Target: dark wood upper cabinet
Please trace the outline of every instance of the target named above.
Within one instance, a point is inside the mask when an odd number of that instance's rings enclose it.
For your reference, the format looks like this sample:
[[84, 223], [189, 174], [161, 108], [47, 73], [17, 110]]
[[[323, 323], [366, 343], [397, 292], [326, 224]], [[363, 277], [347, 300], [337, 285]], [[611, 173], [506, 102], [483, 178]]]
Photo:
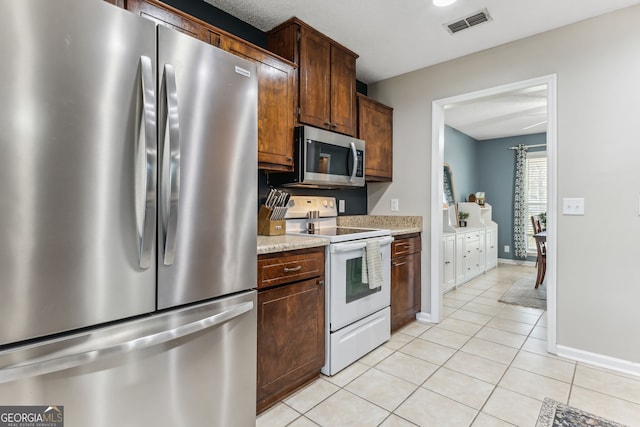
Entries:
[[299, 120], [304, 123], [324, 128], [330, 126], [331, 103], [330, 94], [330, 85], [331, 47], [325, 38], [313, 31], [301, 26], [300, 31], [300, 43], [299, 64], [300, 72], [299, 77], [300, 97], [299, 101], [300, 107]]
[[293, 171], [294, 110], [295, 96], [294, 86], [295, 72], [295, 65], [278, 57], [267, 51], [236, 38], [229, 38], [223, 44], [222, 48], [257, 65], [258, 85], [258, 168], [273, 171]]
[[392, 181], [393, 151], [393, 132], [392, 128], [393, 116], [393, 109], [361, 94], [357, 94], [358, 100], [358, 138], [365, 140], [366, 144], [365, 175], [367, 181]]
[[293, 170], [293, 140], [294, 134], [296, 93], [295, 86], [296, 68], [295, 64], [229, 33], [157, 0], [105, 0], [110, 3], [115, 4], [161, 25], [169, 27], [227, 51], [257, 64], [258, 88], [258, 168], [273, 171], [287, 172]]
[[218, 31], [212, 26], [202, 21], [168, 5], [156, 0], [124, 0], [124, 8], [134, 13], [160, 24], [189, 35], [212, 45], [220, 47], [222, 31]]
[[356, 136], [356, 60], [359, 56], [296, 18], [292, 18], [267, 33], [268, 46], [270, 50], [298, 65], [298, 122], [338, 132], [352, 136]]

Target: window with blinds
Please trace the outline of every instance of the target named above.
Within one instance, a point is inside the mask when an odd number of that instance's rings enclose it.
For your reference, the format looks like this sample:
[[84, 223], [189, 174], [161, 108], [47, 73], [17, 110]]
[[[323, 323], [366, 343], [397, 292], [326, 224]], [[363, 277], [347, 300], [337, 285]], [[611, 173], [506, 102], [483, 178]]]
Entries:
[[528, 220], [527, 231], [527, 251], [535, 254], [536, 250], [535, 241], [533, 237], [533, 227], [531, 223], [530, 217], [547, 211], [547, 158], [546, 151], [540, 151], [536, 152], [528, 152], [526, 163], [526, 187], [527, 207], [528, 211], [527, 216]]

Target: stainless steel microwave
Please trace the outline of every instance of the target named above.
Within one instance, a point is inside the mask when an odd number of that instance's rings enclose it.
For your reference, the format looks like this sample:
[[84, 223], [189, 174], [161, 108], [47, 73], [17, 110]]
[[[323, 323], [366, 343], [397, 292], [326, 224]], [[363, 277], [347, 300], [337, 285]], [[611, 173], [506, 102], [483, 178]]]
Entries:
[[273, 173], [268, 176], [271, 184], [282, 186], [297, 187], [328, 188], [353, 187], [361, 187], [365, 185], [365, 141], [344, 135], [308, 126], [300, 126], [295, 128], [294, 173]]

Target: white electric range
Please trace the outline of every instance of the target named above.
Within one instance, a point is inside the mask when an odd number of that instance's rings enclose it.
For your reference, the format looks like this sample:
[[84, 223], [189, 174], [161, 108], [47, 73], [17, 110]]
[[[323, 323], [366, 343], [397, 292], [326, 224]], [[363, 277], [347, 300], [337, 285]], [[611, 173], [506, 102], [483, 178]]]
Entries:
[[[333, 375], [390, 339], [390, 283], [391, 237], [390, 230], [380, 229], [337, 227], [337, 211], [335, 198], [316, 196], [291, 196], [286, 217], [286, 234], [305, 235], [311, 237], [321, 237], [329, 240], [325, 255], [326, 308], [325, 331], [325, 365], [321, 371], [326, 375]], [[380, 261], [377, 281], [369, 280], [368, 275], [363, 275], [363, 266], [366, 262], [367, 249], [379, 252]], [[314, 224], [312, 233], [307, 231], [310, 221]], [[317, 218], [309, 218], [309, 212], [317, 212]]]

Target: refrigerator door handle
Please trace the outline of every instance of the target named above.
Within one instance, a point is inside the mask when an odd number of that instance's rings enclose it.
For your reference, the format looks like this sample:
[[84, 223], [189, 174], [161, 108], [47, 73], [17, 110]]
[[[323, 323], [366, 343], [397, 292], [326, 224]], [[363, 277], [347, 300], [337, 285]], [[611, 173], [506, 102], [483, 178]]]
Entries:
[[[231, 306], [226, 310], [217, 314], [164, 331], [136, 338], [122, 342], [108, 345], [70, 354], [65, 354], [49, 359], [40, 357], [12, 366], [3, 367], [0, 371], [0, 383], [5, 383], [29, 377], [43, 375], [92, 363], [102, 358], [137, 351], [181, 338], [224, 323], [253, 310], [254, 306], [254, 301], [249, 301]], [[90, 339], [91, 331], [85, 335]], [[49, 345], [49, 342], [45, 342], [41, 345]]]
[[143, 215], [139, 241], [140, 252], [139, 257], [139, 268], [148, 269], [151, 263], [152, 248], [155, 237], [156, 224], [157, 158], [156, 120], [155, 107], [156, 103], [152, 60], [148, 57], [142, 55], [140, 59], [142, 106], [138, 145], [144, 149], [144, 156], [142, 161], [136, 164], [143, 163], [144, 187], [142, 194]]
[[164, 252], [163, 261], [165, 265], [172, 265], [175, 259], [176, 239], [180, 193], [180, 144], [179, 111], [175, 68], [170, 64], [165, 64], [164, 69], [161, 95], [164, 109], [165, 122], [163, 126], [163, 158], [162, 181], [164, 201], [162, 210], [164, 233]]

